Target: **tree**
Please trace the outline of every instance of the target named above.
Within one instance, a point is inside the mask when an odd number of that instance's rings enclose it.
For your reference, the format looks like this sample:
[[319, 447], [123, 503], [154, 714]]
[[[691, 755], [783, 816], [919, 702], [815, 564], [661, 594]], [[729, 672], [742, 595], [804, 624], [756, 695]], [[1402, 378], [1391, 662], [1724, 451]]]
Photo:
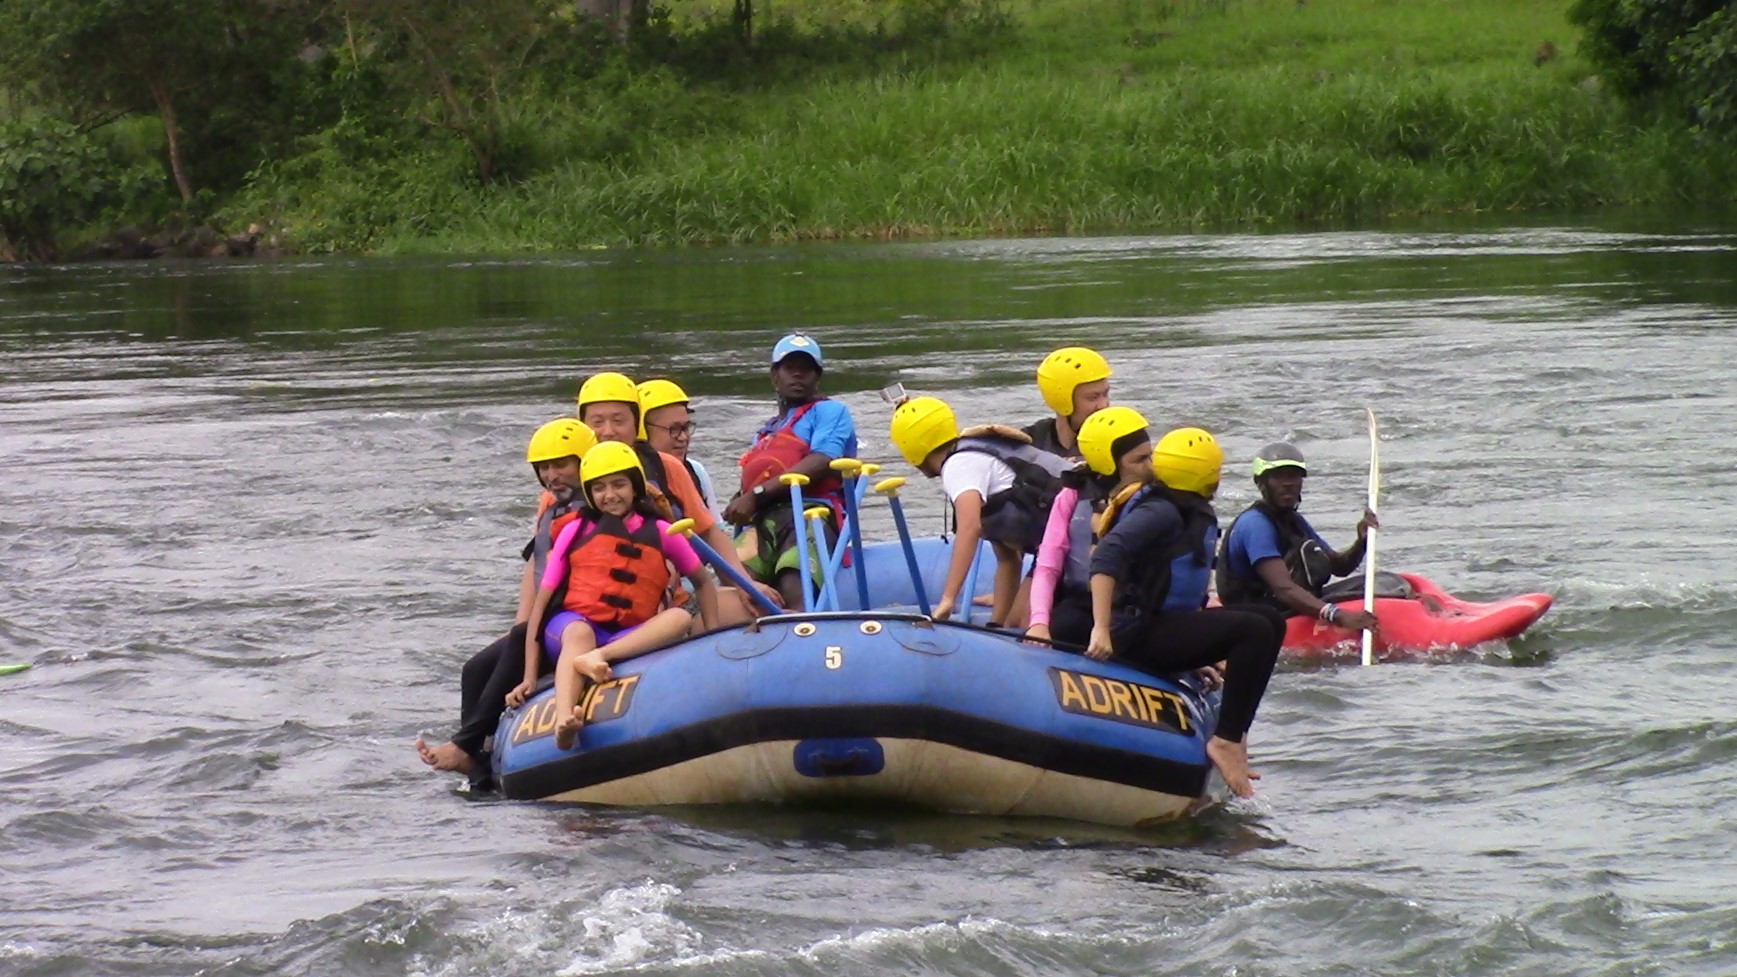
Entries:
[[[183, 203], [192, 201], [195, 187], [183, 149], [186, 127], [177, 109], [186, 95], [202, 89], [219, 90], [234, 76], [236, 66], [262, 59], [291, 57], [290, 35], [276, 29], [288, 5], [267, 0], [0, 0], [0, 68], [9, 79], [29, 79], [30, 96], [85, 126], [133, 112], [155, 113], [163, 122], [170, 170]], [[238, 90], [222, 93], [230, 99], [245, 100], [254, 93]]]
[[1707, 131], [1737, 133], [1737, 13], [1730, 0], [1578, 0], [1570, 10], [1570, 19], [1585, 28], [1583, 50], [1605, 75], [1613, 90], [1635, 99], [1660, 99], [1678, 106]]

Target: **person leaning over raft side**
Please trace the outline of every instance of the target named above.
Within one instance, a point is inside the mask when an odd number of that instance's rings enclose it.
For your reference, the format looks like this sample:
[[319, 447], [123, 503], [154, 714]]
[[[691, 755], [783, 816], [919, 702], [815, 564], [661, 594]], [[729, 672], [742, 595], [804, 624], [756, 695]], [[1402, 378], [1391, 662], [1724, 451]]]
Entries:
[[645, 475], [634, 449], [621, 443], [603, 443], [587, 453], [581, 467], [583, 506], [556, 538], [528, 619], [540, 622], [553, 604], [562, 608], [526, 636], [523, 680], [514, 692], [526, 697], [534, 690], [543, 666], [540, 648], [559, 658], [555, 665], [556, 747], [570, 750], [583, 720], [577, 709], [582, 679], [600, 683], [610, 678], [610, 664], [670, 645], [685, 635], [693, 616], [681, 607], [662, 608], [672, 565], [695, 586], [703, 627], [715, 627], [718, 617], [717, 590], [686, 537], [668, 535], [668, 508], [649, 493]]
[[[729, 538], [701, 497], [697, 487], [680, 459], [656, 450], [639, 438], [639, 390], [624, 374], [607, 372], [591, 376], [581, 387], [578, 399], [580, 419], [592, 429], [601, 443], [617, 442], [631, 446], [639, 459], [649, 486], [665, 497], [675, 516], [693, 518], [695, 532], [737, 570], [747, 574]], [[748, 594], [737, 594], [738, 600], [725, 603], [736, 606], [726, 616], [726, 623], [758, 616], [758, 609]], [[777, 604], [782, 599], [778, 591], [761, 585], [760, 590]]]
[[669, 379], [651, 379], [638, 384], [641, 414], [641, 437], [655, 450], [679, 459], [692, 477], [703, 500], [715, 516], [722, 515], [711, 476], [702, 462], [690, 453], [692, 438], [697, 426], [688, 395], [679, 385]]
[[[1217, 726], [1206, 747], [1207, 755], [1236, 796], [1252, 796], [1256, 773], [1249, 766], [1245, 739], [1278, 658], [1284, 630], [1282, 616], [1253, 609], [1205, 608], [1218, 519], [1209, 502], [1218, 485], [1223, 455], [1211, 434], [1197, 428], [1174, 429], [1151, 448], [1145, 426], [1116, 436], [1112, 445], [1118, 483], [1098, 522], [1098, 539], [1089, 564], [1092, 619], [1085, 655], [1101, 661], [1113, 653], [1149, 673], [1168, 673], [1225, 663], [1223, 693]], [[1082, 441], [1091, 442], [1091, 429], [1102, 413], [1082, 426]], [[1149, 452], [1151, 469], [1148, 476], [1143, 459]]]
[[1036, 551], [1049, 510], [1064, 475], [1078, 467], [1064, 458], [1033, 447], [1025, 433], [993, 424], [960, 431], [952, 408], [936, 397], [917, 397], [900, 404], [893, 413], [889, 436], [906, 460], [930, 478], [939, 478], [955, 512], [955, 534], [948, 572], [932, 617], [944, 621], [962, 600], [968, 603], [974, 595], [960, 596], [981, 540], [990, 540], [997, 561], [989, 626], [1007, 624], [1016, 606], [1023, 554]]
[[1377, 630], [1376, 615], [1360, 610], [1346, 610], [1320, 599], [1331, 577], [1349, 575], [1363, 560], [1369, 528], [1380, 528], [1375, 513], [1366, 509], [1356, 528], [1357, 540], [1344, 552], [1333, 551], [1299, 511], [1307, 471], [1302, 452], [1287, 442], [1275, 442], [1260, 449], [1251, 468], [1262, 499], [1237, 516], [1221, 544], [1216, 580], [1220, 603], [1227, 606], [1261, 605], [1275, 607], [1289, 615], [1307, 615], [1348, 630]]
[[461, 670], [461, 727], [449, 742], [431, 747], [419, 736], [416, 746], [423, 761], [436, 770], [464, 772], [476, 779], [486, 774], [489, 765], [483, 744], [496, 729], [507, 706], [520, 704], [524, 696], [514, 696], [523, 674], [524, 647], [536, 584], [541, 578], [556, 535], [574, 518], [583, 500], [579, 493], [581, 460], [597, 442], [592, 431], [574, 418], [560, 418], [539, 427], [530, 440], [526, 456], [543, 490], [530, 544], [526, 545], [515, 624], [508, 632], [472, 657]]
[[1042, 398], [1055, 415], [1038, 421], [1023, 429], [1037, 448], [1068, 458], [1080, 458], [1077, 440], [1079, 429], [1092, 414], [1109, 406], [1111, 368], [1106, 360], [1095, 351], [1084, 347], [1065, 347], [1052, 352], [1042, 361], [1037, 371], [1037, 382]]
[[[777, 399], [777, 414], [758, 430], [755, 442], [741, 458], [740, 490], [724, 510], [725, 522], [754, 528], [759, 552], [746, 563], [755, 580], [776, 586], [787, 608], [802, 608], [803, 585], [798, 568], [804, 561], [796, 553], [793, 511], [789, 491], [778, 479], [787, 472], [805, 475], [811, 480], [803, 492], [805, 499], [825, 503], [833, 513], [822, 525], [829, 548], [836, 545], [842, 506], [842, 476], [830, 468], [832, 460], [856, 456], [857, 440], [853, 417], [846, 406], [819, 393], [825, 362], [820, 344], [810, 337], [797, 333], [783, 336], [772, 350], [770, 376]], [[821, 571], [814, 541], [806, 558], [811, 577], [818, 581]]]

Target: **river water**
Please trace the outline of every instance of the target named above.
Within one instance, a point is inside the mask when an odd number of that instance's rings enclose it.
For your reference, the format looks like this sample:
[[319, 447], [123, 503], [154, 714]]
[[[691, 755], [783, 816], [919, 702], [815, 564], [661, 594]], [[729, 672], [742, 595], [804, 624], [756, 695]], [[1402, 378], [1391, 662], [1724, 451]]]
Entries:
[[[1737, 507], [1737, 228], [1598, 220], [1516, 227], [1442, 226], [1387, 232], [1063, 239], [588, 254], [535, 260], [294, 261], [0, 270], [0, 661], [35, 665], [0, 680], [0, 975], [1087, 974], [1675, 975], [1737, 973], [1737, 901], [1729, 884], [1737, 832], [1737, 597], [1729, 520]], [[533, 486], [521, 451], [535, 425], [566, 412], [581, 376], [601, 368], [677, 376], [700, 402], [700, 455], [724, 472], [767, 406], [766, 352], [779, 333], [800, 326], [825, 343], [828, 389], [855, 410], [869, 456], [889, 454], [878, 387], [892, 380], [952, 398], [964, 421], [1024, 421], [1042, 413], [1031, 371], [1056, 344], [1095, 344], [1116, 365], [1114, 395], [1164, 427], [1197, 423], [1217, 432], [1232, 458], [1220, 507], [1228, 517], [1252, 499], [1246, 461], [1268, 439], [1294, 438], [1313, 462], [1305, 510], [1332, 540], [1348, 540], [1365, 482], [1364, 405], [1383, 418], [1383, 559], [1476, 599], [1552, 591], [1558, 606], [1522, 640], [1412, 662], [1282, 669], [1251, 737], [1260, 794], [1157, 832], [888, 811], [586, 810], [467, 797], [416, 761], [412, 738], [451, 730], [460, 662], [507, 624]], [[939, 528], [939, 491], [925, 483], [909, 493], [920, 529]]]

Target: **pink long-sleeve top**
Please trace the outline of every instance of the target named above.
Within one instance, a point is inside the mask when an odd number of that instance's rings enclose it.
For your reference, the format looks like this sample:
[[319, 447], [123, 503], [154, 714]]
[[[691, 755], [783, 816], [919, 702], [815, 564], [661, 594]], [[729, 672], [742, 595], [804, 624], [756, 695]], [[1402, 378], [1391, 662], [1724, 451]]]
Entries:
[[1054, 601], [1055, 591], [1070, 553], [1070, 522], [1079, 499], [1079, 490], [1069, 487], [1059, 490], [1052, 503], [1043, 537], [1038, 549], [1029, 602], [1028, 624], [1049, 627]]
[[[542, 588], [554, 590], [565, 580], [569, 567], [568, 554], [582, 528], [588, 528], [590, 524], [579, 518], [569, 522], [557, 537], [551, 549], [541, 584]], [[701, 560], [685, 535], [668, 535], [669, 522], [659, 519], [654, 525], [661, 539], [661, 548], [666, 557], [680, 575], [689, 577], [702, 567]], [[638, 530], [644, 524], [644, 517], [637, 513], [630, 513], [623, 522], [630, 532]]]

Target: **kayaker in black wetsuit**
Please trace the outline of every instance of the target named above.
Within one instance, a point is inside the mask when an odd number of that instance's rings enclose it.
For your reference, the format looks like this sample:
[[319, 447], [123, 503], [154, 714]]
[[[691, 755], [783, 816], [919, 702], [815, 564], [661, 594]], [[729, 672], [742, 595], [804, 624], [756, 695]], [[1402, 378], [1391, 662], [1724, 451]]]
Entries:
[[[1114, 655], [1153, 673], [1169, 673], [1223, 664], [1224, 689], [1217, 726], [1205, 750], [1234, 794], [1251, 797], [1258, 774], [1249, 767], [1245, 740], [1276, 663], [1284, 631], [1282, 615], [1253, 609], [1204, 608], [1218, 526], [1210, 501], [1218, 485], [1223, 453], [1210, 434], [1196, 427], [1170, 431], [1153, 447], [1146, 426], [1116, 433], [1109, 454], [1114, 458], [1117, 484], [1101, 517], [1089, 569], [1092, 621], [1085, 654], [1100, 661]], [[1113, 416], [1099, 422], [1096, 416], [1082, 427], [1080, 442], [1090, 445], [1099, 427], [1109, 427]]]
[[487, 782], [489, 761], [483, 745], [497, 727], [516, 685], [522, 680], [526, 626], [536, 585], [554, 538], [577, 511], [581, 459], [598, 441], [590, 429], [574, 418], [561, 418], [540, 427], [532, 436], [526, 456], [543, 489], [532, 540], [525, 550], [518, 608], [513, 628], [468, 660], [461, 670], [461, 726], [449, 742], [432, 746], [419, 736], [416, 745], [422, 761], [437, 770], [467, 773], [475, 784]]
[[1080, 459], [1076, 435], [1089, 416], [1109, 405], [1111, 367], [1096, 351], [1083, 347], [1065, 347], [1048, 354], [1037, 370], [1037, 384], [1047, 406], [1054, 412], [1054, 416], [1037, 421], [1024, 429], [1035, 447], [1065, 458]]
[[1218, 596], [1224, 606], [1268, 605], [1291, 615], [1308, 615], [1349, 631], [1378, 629], [1376, 615], [1359, 610], [1346, 610], [1321, 599], [1330, 578], [1351, 574], [1363, 561], [1369, 528], [1380, 528], [1375, 513], [1366, 509], [1356, 528], [1357, 540], [1344, 551], [1334, 551], [1298, 511], [1307, 470], [1302, 452], [1287, 442], [1275, 442], [1260, 449], [1251, 468], [1262, 499], [1237, 516], [1222, 542], [1216, 572]]

